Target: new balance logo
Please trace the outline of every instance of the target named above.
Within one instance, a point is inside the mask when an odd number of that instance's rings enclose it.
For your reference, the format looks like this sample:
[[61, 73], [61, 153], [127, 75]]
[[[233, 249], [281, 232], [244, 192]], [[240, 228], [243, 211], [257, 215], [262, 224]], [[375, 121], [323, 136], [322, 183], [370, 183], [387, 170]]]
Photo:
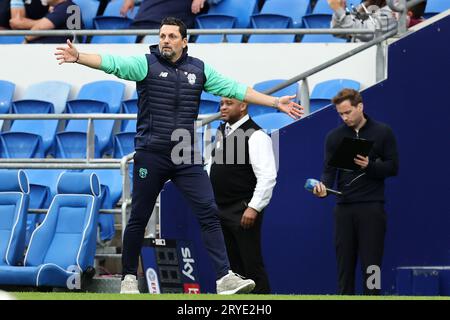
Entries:
[[160, 77], [166, 78], [168, 76], [168, 72], [161, 72], [159, 76]]

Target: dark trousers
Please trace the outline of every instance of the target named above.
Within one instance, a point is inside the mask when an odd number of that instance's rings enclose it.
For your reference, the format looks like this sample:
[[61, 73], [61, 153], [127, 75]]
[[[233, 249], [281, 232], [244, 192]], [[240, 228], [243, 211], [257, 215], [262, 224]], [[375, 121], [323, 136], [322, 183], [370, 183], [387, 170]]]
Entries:
[[243, 229], [240, 224], [241, 219], [246, 207], [245, 202], [240, 202], [233, 205], [225, 207], [219, 207], [219, 214], [226, 245], [232, 271], [255, 281], [256, 285], [252, 293], [266, 294], [270, 292], [270, 287], [268, 277], [264, 267], [261, 246], [261, 229], [263, 218], [263, 212], [259, 213], [253, 227], [247, 229]]
[[140, 251], [142, 246], [145, 229], [154, 207], [157, 198], [165, 182], [170, 179], [182, 193], [192, 209], [200, 224], [204, 244], [211, 258], [218, 278], [227, 274], [230, 268], [223, 236], [219, 219], [217, 206], [215, 202], [212, 187], [208, 176], [202, 165], [176, 165], [171, 161], [170, 154], [142, 151], [137, 151], [134, 157], [132, 208], [130, 218], [126, 227], [123, 242], [122, 262], [123, 266], [123, 275], [130, 274], [136, 275]]
[[383, 255], [386, 226], [386, 216], [383, 203], [377, 202], [369, 202], [367, 203], [341, 204], [336, 205], [334, 212], [335, 216], [335, 240], [338, 274], [339, 294], [351, 295], [355, 294], [355, 272], [358, 256], [359, 256], [362, 269], [364, 294], [371, 295], [376, 295], [380, 293], [380, 289], [369, 289], [367, 286], [367, 279], [374, 274], [371, 269], [367, 272], [369, 266], [375, 265], [381, 269]]

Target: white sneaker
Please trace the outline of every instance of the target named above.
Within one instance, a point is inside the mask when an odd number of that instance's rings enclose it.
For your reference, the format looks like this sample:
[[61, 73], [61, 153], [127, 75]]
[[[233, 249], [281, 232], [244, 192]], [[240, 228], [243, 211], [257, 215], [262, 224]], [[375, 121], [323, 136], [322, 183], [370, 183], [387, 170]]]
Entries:
[[250, 279], [245, 279], [238, 274], [234, 273], [230, 270], [228, 274], [224, 276], [220, 279], [216, 281], [217, 289], [217, 294], [221, 294], [225, 295], [241, 293], [248, 293], [253, 290], [255, 286], [255, 282]]
[[121, 282], [121, 289], [120, 294], [138, 294], [140, 293], [138, 287], [138, 282], [135, 275], [125, 275], [124, 279]]

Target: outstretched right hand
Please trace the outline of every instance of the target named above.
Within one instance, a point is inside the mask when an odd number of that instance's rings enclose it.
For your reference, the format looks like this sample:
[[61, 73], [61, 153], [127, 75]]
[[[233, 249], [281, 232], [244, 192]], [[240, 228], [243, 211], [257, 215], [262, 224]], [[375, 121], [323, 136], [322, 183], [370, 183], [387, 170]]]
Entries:
[[57, 50], [55, 54], [56, 58], [58, 61], [59, 65], [63, 64], [64, 63], [72, 63], [76, 62], [79, 57], [79, 53], [77, 49], [73, 46], [72, 42], [68, 39], [67, 42], [68, 47], [58, 47]]

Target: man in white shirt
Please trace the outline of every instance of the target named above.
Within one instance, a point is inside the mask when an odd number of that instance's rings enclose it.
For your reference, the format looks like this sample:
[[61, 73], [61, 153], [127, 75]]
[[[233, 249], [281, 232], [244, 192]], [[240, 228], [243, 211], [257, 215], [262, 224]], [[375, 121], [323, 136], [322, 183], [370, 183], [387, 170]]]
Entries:
[[221, 119], [225, 122], [219, 127], [213, 152], [210, 174], [225, 240], [231, 268], [243, 276], [253, 279], [257, 283], [252, 293], [270, 293], [270, 285], [264, 266], [261, 247], [261, 231], [263, 211], [270, 201], [273, 189], [276, 183], [276, 167], [271, 138], [250, 118], [247, 112], [247, 104], [234, 99], [222, 98], [220, 105]]

